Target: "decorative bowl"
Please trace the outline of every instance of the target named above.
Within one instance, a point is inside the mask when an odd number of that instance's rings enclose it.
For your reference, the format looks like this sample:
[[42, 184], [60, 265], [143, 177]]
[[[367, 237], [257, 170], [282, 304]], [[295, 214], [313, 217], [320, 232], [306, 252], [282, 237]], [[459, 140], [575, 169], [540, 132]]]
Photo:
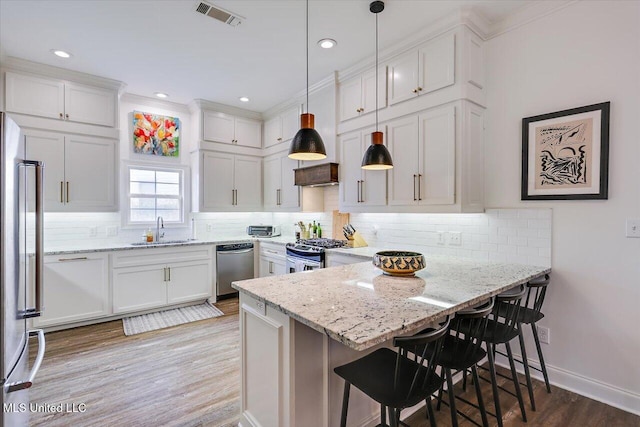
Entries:
[[421, 253], [406, 251], [382, 251], [375, 254], [372, 261], [374, 266], [382, 270], [384, 274], [395, 276], [411, 276], [415, 274], [415, 272], [425, 268], [425, 261], [424, 257]]

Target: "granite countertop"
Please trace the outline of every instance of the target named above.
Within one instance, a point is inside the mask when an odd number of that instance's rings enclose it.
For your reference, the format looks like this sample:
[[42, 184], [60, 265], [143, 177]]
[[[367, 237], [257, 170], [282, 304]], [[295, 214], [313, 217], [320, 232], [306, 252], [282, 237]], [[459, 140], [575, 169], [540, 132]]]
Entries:
[[72, 254], [90, 252], [99, 252], [142, 249], [149, 248], [157, 248], [200, 245], [214, 245], [232, 243], [251, 242], [262, 241], [284, 245], [294, 240], [287, 236], [278, 236], [270, 238], [255, 238], [244, 234], [246, 235], [228, 236], [218, 238], [206, 239], [184, 240], [177, 242], [170, 238], [165, 238], [164, 242], [172, 242], [159, 244], [153, 243], [140, 245], [129, 242], [84, 241], [57, 245], [45, 246], [45, 255], [57, 255]]
[[547, 267], [485, 262], [437, 256], [425, 256], [427, 267], [411, 278], [386, 276], [369, 262], [360, 263], [278, 276], [233, 282], [232, 287], [259, 300], [300, 322], [356, 350], [364, 350], [397, 336], [415, 332], [444, 316], [474, 305], [483, 300], [550, 271]]

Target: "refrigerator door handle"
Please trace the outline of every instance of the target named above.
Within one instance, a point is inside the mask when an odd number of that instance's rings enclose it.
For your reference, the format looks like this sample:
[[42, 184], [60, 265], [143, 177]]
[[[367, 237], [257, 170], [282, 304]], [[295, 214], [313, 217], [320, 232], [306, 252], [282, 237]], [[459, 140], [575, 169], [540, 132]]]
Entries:
[[26, 308], [23, 314], [23, 318], [41, 317], [43, 306], [43, 284], [44, 262], [44, 239], [43, 235], [44, 219], [44, 204], [43, 191], [44, 169], [44, 162], [40, 161], [25, 160], [21, 163], [25, 166], [30, 166], [35, 167], [35, 224], [35, 308]]
[[44, 357], [46, 344], [43, 329], [38, 329], [28, 331], [29, 337], [38, 336], [38, 352], [34, 363], [28, 378], [26, 381], [19, 381], [5, 384], [4, 387], [7, 393], [13, 392], [29, 388], [31, 387]]

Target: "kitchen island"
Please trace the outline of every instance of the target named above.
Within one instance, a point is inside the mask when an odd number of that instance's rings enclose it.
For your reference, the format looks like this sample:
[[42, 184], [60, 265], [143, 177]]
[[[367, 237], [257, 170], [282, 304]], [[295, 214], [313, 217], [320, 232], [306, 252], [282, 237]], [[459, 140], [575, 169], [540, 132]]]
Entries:
[[[382, 346], [389, 346], [393, 336], [412, 334], [445, 316], [474, 305], [492, 296], [549, 272], [549, 268], [523, 265], [485, 262], [433, 256], [426, 258], [426, 268], [418, 272], [415, 277], [391, 277], [384, 275], [369, 262], [279, 276], [235, 282], [232, 286], [240, 291], [240, 316], [242, 359], [242, 400], [240, 426], [245, 427], [339, 426], [342, 380], [333, 373], [333, 368], [358, 358]], [[373, 422], [378, 416], [379, 406], [355, 389], [351, 396], [348, 425], [363, 426]]]

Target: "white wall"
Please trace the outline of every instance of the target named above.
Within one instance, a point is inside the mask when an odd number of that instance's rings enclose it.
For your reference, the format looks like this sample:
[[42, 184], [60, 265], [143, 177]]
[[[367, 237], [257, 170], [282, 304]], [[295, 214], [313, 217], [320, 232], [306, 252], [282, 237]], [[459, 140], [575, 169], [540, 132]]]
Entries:
[[[546, 316], [540, 323], [551, 329], [551, 344], [543, 348], [550, 371], [551, 380], [561, 386], [640, 414], [640, 331], [640, 239], [625, 238], [625, 218], [640, 218], [640, 140], [638, 136], [640, 117], [640, 1], [585, 1], [575, 3], [557, 12], [489, 40], [485, 45], [488, 104], [486, 119], [486, 144], [485, 163], [486, 205], [490, 207], [551, 207], [553, 212], [552, 279], [544, 309]], [[520, 202], [521, 118], [611, 100], [609, 199], [601, 201]]]

